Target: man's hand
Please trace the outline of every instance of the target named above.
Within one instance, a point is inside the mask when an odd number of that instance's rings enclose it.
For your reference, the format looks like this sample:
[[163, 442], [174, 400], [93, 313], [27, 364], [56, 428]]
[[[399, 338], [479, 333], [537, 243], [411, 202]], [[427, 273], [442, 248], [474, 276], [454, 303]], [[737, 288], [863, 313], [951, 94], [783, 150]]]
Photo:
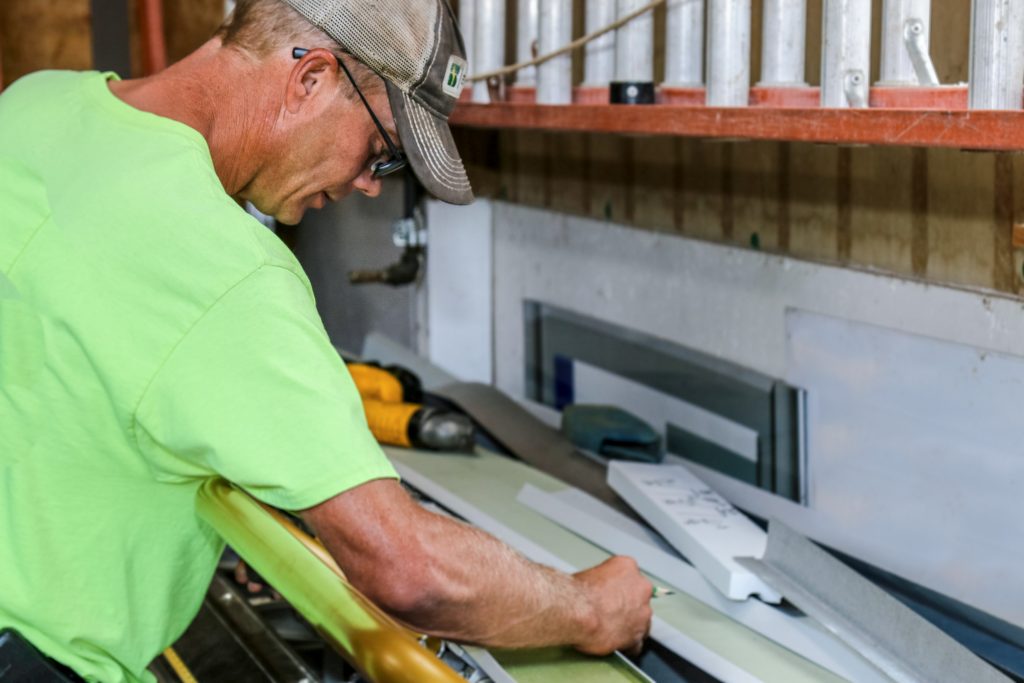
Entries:
[[640, 572], [634, 559], [626, 557], [614, 557], [597, 566], [574, 575], [575, 580], [581, 584], [594, 610], [595, 628], [574, 646], [586, 654], [604, 655], [614, 651], [638, 652], [650, 628], [652, 613], [650, 604], [653, 586]]

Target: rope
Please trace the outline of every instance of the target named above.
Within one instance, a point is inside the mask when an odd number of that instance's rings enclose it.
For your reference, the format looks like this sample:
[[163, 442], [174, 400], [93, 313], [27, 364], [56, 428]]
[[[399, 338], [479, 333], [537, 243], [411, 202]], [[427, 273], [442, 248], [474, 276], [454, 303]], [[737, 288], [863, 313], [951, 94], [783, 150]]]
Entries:
[[649, 11], [666, 2], [666, 0], [654, 0], [649, 3], [620, 18], [614, 22], [581, 37], [552, 52], [534, 58], [530, 60], [517, 63], [487, 72], [471, 76], [467, 80], [471, 82], [476, 82], [507, 75], [529, 66], [537, 65], [579, 48], [597, 38], [624, 25], [635, 18]]

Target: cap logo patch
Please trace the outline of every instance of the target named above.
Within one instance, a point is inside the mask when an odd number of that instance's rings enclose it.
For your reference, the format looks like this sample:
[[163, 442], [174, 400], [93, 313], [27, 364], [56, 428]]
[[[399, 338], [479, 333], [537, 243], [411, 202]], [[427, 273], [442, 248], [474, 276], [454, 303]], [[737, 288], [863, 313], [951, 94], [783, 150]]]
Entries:
[[465, 60], [453, 54], [448, 61], [443, 84], [442, 89], [444, 93], [454, 98], [458, 98], [463, 90], [465, 76], [467, 64]]

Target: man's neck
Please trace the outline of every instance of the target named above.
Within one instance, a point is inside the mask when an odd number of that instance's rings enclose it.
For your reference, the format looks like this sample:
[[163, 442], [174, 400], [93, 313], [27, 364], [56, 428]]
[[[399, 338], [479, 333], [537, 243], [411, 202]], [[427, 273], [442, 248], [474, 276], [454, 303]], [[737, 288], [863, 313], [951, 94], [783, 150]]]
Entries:
[[239, 53], [222, 48], [218, 39], [213, 39], [201, 48], [159, 74], [147, 78], [110, 82], [110, 89], [115, 96], [135, 108], [178, 121], [198, 131], [207, 141], [216, 172], [226, 192], [234, 196], [245, 187], [257, 173], [266, 154], [265, 133], [273, 122], [256, 120], [256, 112], [266, 110], [258, 105], [261, 88], [256, 66]]

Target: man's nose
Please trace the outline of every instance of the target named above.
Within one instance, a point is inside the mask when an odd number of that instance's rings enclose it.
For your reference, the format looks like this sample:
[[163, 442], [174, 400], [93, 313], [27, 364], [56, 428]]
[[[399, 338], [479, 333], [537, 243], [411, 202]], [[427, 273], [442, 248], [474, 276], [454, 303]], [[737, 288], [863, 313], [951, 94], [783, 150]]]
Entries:
[[373, 198], [378, 197], [381, 191], [382, 181], [380, 178], [374, 177], [371, 169], [367, 169], [361, 174], [356, 179], [353, 183], [353, 187], [367, 196]]

